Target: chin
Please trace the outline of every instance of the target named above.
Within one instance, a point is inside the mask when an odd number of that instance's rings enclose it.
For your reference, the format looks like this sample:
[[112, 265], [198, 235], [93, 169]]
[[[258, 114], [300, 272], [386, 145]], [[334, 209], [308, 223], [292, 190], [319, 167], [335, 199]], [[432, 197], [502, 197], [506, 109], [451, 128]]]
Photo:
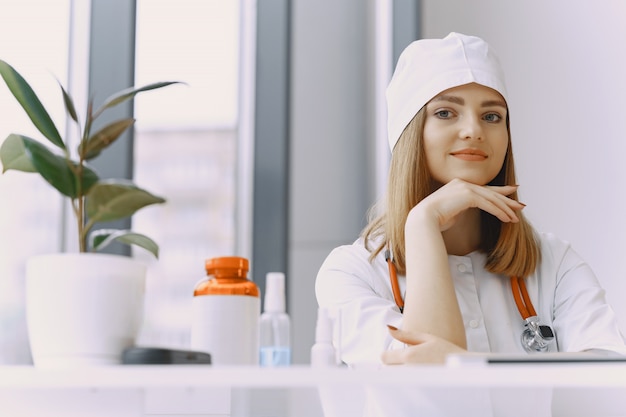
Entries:
[[471, 172], [473, 173], [468, 173], [464, 175], [459, 175], [457, 178], [461, 179], [470, 183], [483, 186], [485, 185], [489, 185], [492, 181], [496, 179], [498, 173], [491, 175], [485, 175], [485, 172], [481, 173]]
[[458, 177], [454, 177], [447, 179], [446, 184], [454, 179], [459, 179], [469, 183], [481, 186], [489, 185], [490, 183], [494, 178], [489, 179], [483, 178], [478, 178], [474, 176], [456, 176]]

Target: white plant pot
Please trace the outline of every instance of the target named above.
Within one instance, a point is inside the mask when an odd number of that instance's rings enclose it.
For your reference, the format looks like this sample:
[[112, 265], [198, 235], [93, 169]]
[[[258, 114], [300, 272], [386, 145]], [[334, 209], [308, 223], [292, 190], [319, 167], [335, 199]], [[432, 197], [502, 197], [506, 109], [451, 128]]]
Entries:
[[122, 351], [127, 347], [134, 345], [142, 320], [146, 270], [146, 265], [131, 258], [119, 255], [84, 253], [61, 253], [34, 257], [28, 260], [26, 268], [26, 313], [29, 339], [34, 365], [38, 367], [66, 367], [116, 364], [120, 363]]

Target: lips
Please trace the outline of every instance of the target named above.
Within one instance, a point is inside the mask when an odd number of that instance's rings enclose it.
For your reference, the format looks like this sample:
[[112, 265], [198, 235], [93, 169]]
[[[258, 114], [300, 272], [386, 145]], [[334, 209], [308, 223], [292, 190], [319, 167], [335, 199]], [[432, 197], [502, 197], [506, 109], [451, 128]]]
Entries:
[[482, 161], [487, 159], [488, 155], [484, 151], [477, 149], [471, 149], [462, 149], [457, 151], [451, 152], [451, 155], [460, 159], [471, 161]]

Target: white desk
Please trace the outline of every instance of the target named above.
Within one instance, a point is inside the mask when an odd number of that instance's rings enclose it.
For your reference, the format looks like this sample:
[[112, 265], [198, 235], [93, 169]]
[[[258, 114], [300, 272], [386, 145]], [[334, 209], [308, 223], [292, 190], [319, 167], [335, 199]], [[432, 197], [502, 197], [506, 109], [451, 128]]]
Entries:
[[[496, 410], [494, 415], [555, 416], [577, 417], [626, 416], [626, 363], [595, 364], [471, 365], [456, 367], [434, 366], [418, 366], [345, 369], [313, 369], [306, 367], [279, 368], [184, 366], [124, 366], [66, 370], [41, 370], [30, 367], [0, 367], [0, 415], [13, 417], [100, 416], [130, 417], [159, 416], [279, 416], [316, 417], [322, 415], [348, 417], [361, 415], [366, 399], [380, 400], [383, 405], [403, 407], [401, 401], [413, 402], [410, 415], [438, 415], [488, 416], [491, 410]], [[395, 410], [394, 417], [403, 414]]]

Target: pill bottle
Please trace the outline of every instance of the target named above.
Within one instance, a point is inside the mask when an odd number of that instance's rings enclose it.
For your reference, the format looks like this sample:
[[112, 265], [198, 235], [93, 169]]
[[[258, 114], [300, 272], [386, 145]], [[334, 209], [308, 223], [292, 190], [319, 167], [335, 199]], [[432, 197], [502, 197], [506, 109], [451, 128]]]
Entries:
[[245, 257], [218, 257], [205, 260], [206, 277], [195, 286], [192, 303], [191, 350], [207, 352], [211, 355], [211, 363], [215, 365], [259, 365], [259, 332], [260, 298], [259, 290], [256, 284], [248, 279], [249, 262]]

